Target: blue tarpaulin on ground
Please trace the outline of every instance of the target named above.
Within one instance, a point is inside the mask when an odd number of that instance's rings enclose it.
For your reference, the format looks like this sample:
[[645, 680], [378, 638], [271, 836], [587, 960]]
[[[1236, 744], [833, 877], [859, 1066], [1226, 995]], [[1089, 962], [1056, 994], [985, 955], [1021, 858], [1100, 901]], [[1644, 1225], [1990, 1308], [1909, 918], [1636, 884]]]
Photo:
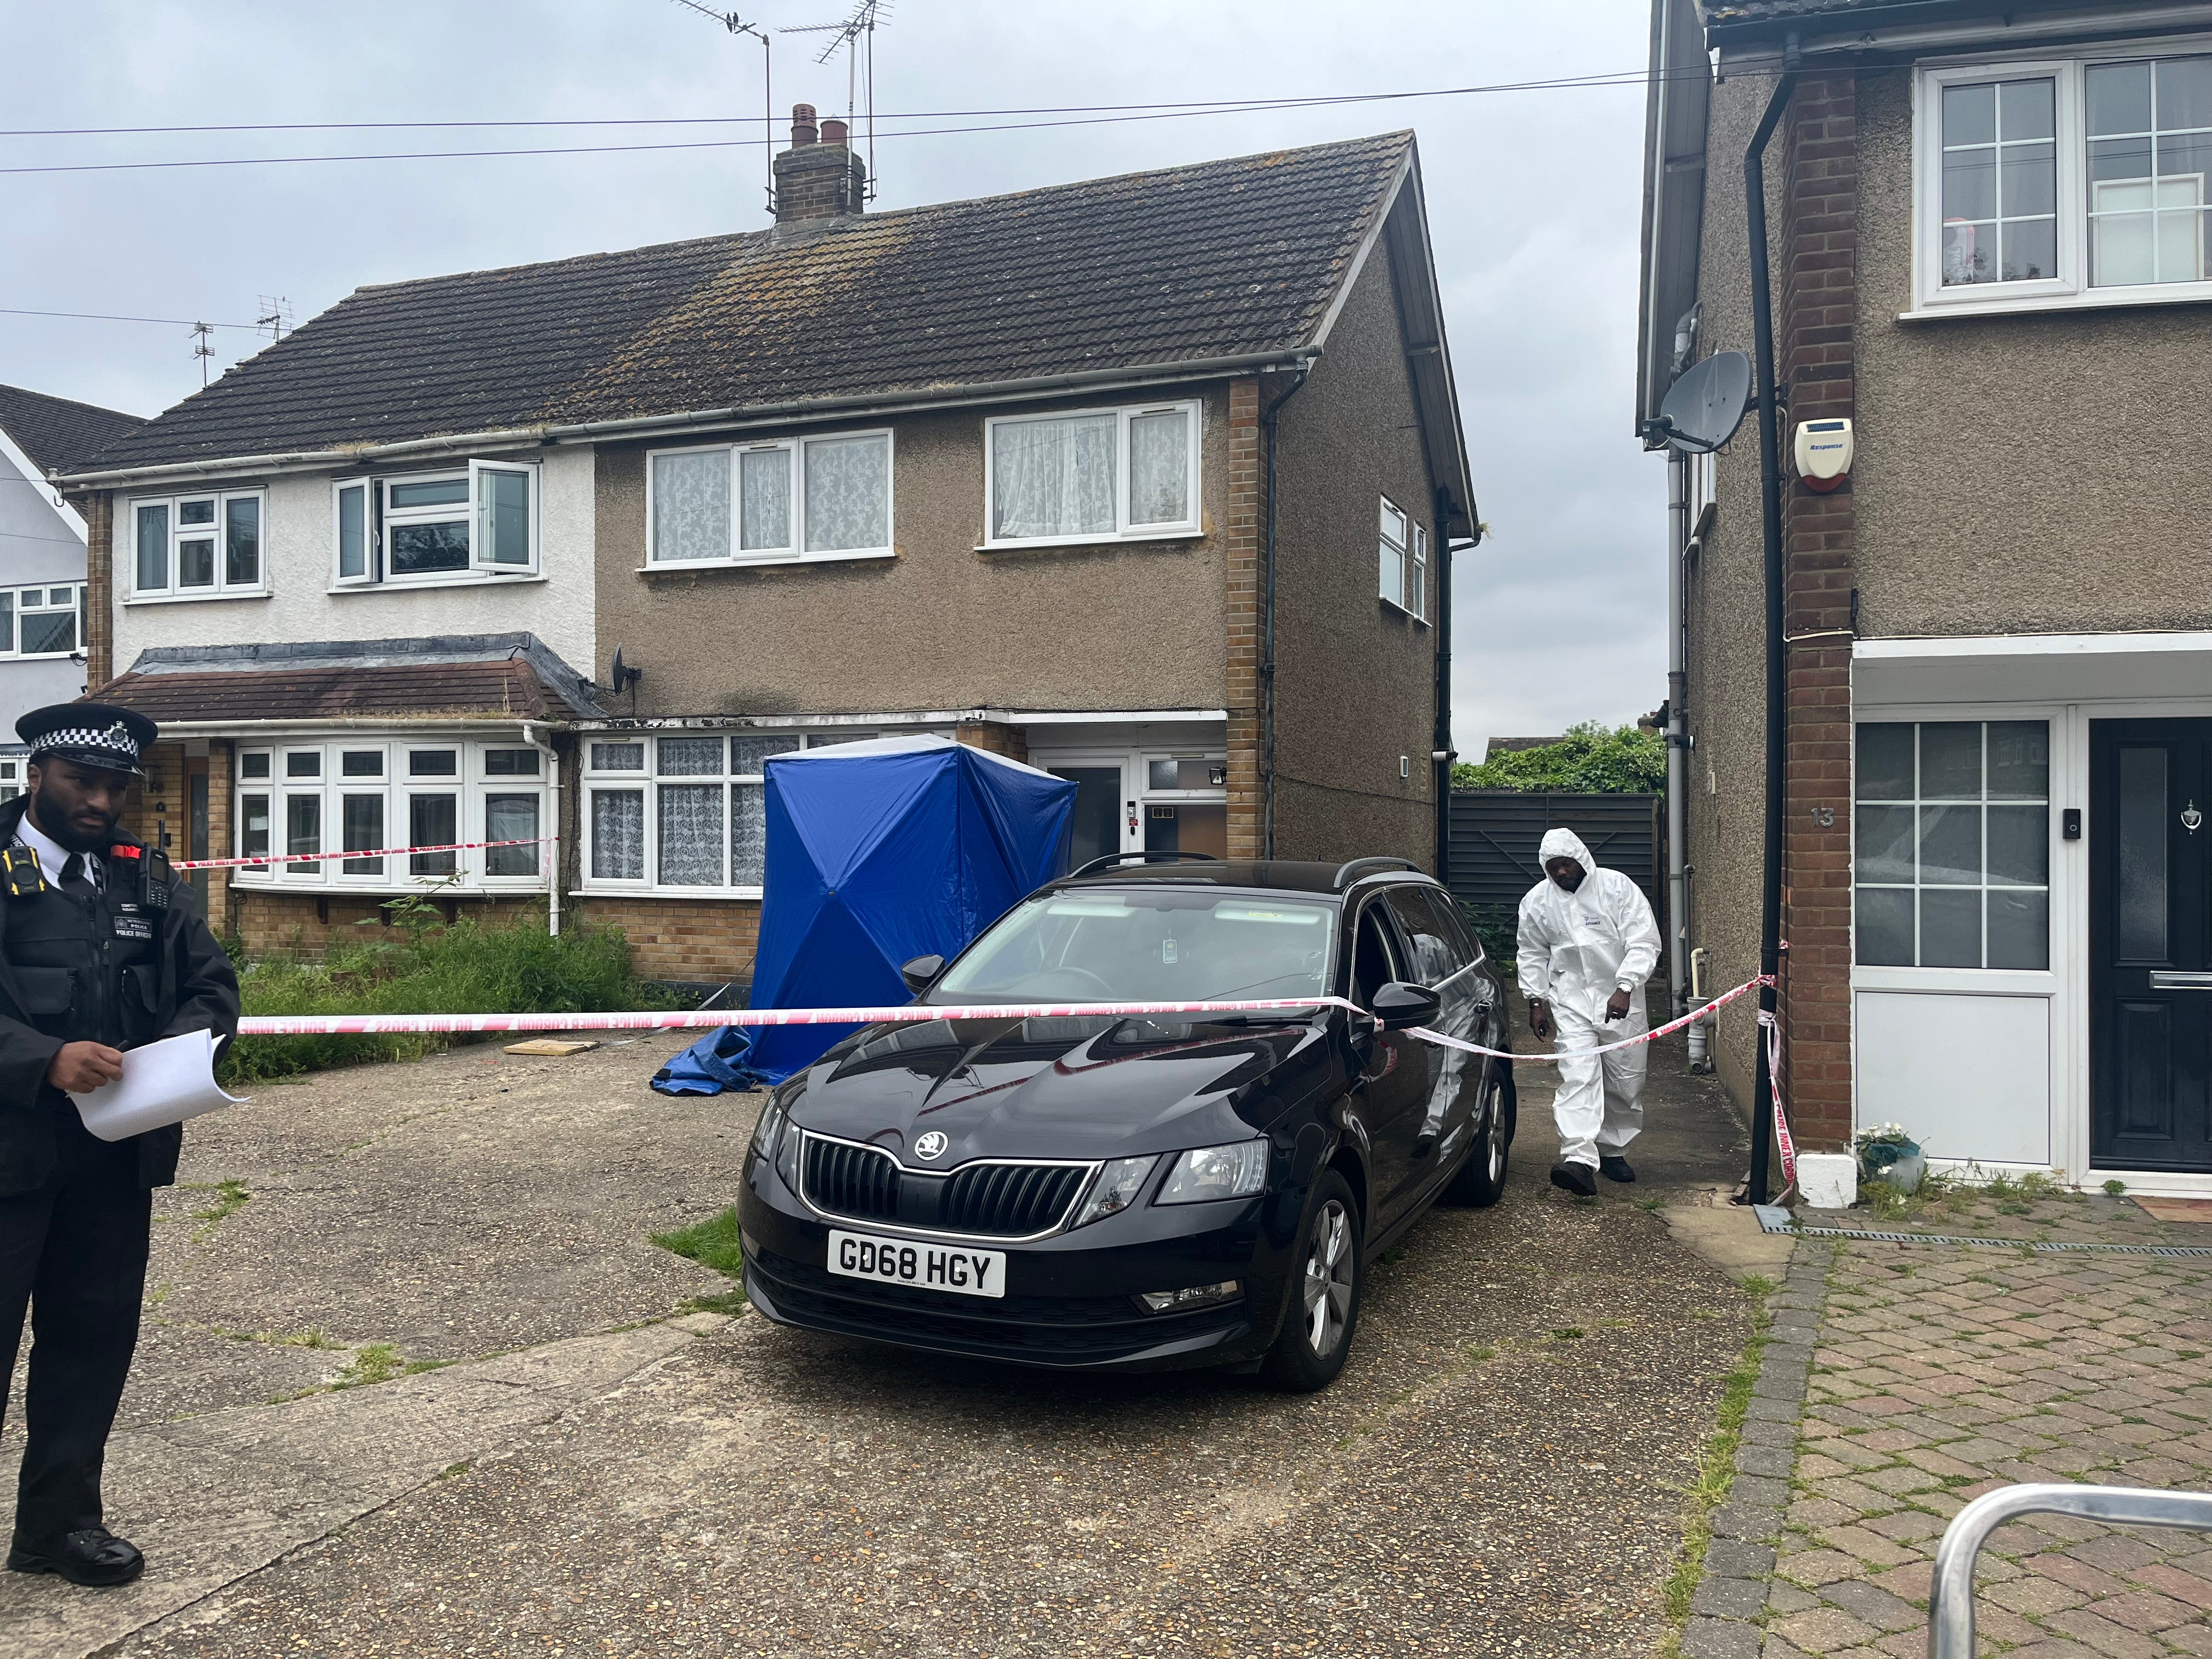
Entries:
[[[863, 741], [771, 757], [765, 765], [766, 861], [760, 937], [750, 1006], [767, 1008], [889, 1006], [911, 1000], [899, 966], [919, 955], [952, 956], [1018, 899], [1067, 870], [1075, 784], [945, 738], [911, 737]], [[680, 1054], [653, 1080], [663, 1093], [703, 1093], [780, 1081], [808, 1065], [854, 1028], [847, 1025], [718, 1030]]]

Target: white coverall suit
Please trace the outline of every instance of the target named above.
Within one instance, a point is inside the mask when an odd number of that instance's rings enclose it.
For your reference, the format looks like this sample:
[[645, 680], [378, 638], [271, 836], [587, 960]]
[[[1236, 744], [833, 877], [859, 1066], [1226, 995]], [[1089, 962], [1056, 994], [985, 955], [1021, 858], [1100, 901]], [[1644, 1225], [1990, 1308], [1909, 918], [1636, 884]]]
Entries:
[[[1519, 906], [1516, 954], [1519, 984], [1525, 997], [1545, 1000], [1553, 1012], [1560, 1085], [1553, 1103], [1563, 1162], [1595, 1166], [1602, 1157], [1620, 1155], [1640, 1131], [1648, 1044], [1584, 1058], [1583, 1052], [1644, 1031], [1644, 984], [1657, 963], [1662, 938], [1650, 904], [1633, 880], [1621, 872], [1598, 867], [1588, 848], [1570, 830], [1553, 829], [1542, 839], [1540, 860], [1571, 858], [1587, 872], [1577, 890], [1570, 894], [1547, 877], [1526, 895]], [[1632, 996], [1628, 1014], [1607, 1022], [1605, 1006], [1620, 988]]]

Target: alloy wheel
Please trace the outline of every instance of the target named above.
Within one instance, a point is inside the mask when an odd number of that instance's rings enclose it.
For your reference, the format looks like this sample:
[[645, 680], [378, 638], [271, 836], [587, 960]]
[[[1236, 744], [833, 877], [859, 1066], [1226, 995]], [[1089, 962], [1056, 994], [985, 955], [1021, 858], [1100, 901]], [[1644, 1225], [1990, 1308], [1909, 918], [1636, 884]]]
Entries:
[[1487, 1109], [1485, 1120], [1486, 1176], [1493, 1184], [1502, 1181], [1509, 1152], [1507, 1119], [1502, 1090], [1498, 1088], [1493, 1077], [1487, 1091]]
[[1316, 1218], [1310, 1237], [1304, 1291], [1308, 1343], [1315, 1356], [1326, 1358], [1344, 1338], [1352, 1307], [1354, 1260], [1348, 1212], [1341, 1201], [1332, 1198]]

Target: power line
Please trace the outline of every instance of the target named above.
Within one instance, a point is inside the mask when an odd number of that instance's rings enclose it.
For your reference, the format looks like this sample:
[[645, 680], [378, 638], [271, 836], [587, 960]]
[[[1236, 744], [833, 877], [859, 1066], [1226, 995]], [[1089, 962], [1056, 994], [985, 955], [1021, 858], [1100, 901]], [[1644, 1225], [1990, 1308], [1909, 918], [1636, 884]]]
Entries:
[[[1648, 70], [1635, 70], [1486, 85], [1349, 94], [1172, 100], [1119, 104], [951, 109], [879, 113], [882, 120], [947, 119], [1002, 116], [1109, 114], [1130, 112], [1286, 107], [1339, 102], [1374, 101], [1502, 91], [1646, 82]], [[0, 130], [0, 137], [123, 136], [204, 133], [674, 125], [743, 125], [752, 118], [662, 116], [641, 118], [554, 118], [193, 125]]]
[[[885, 137], [942, 136], [1073, 127], [1494, 93], [1645, 85], [1650, 75], [1638, 72], [1615, 77], [1589, 76], [1420, 91], [1225, 102], [1199, 106], [1178, 106], [1146, 112], [910, 130], [884, 134]], [[316, 163], [633, 153], [756, 147], [773, 142], [766, 139], [738, 138], [612, 145], [582, 145], [447, 151], [354, 153], [343, 155], [204, 158], [0, 167], [0, 176]]]
[[266, 324], [206, 323], [195, 319], [175, 319], [101, 313], [79, 313], [71, 312], [0, 307], [0, 315], [9, 315], [90, 320], [104, 320], [173, 325], [196, 329], [204, 327], [255, 331]]

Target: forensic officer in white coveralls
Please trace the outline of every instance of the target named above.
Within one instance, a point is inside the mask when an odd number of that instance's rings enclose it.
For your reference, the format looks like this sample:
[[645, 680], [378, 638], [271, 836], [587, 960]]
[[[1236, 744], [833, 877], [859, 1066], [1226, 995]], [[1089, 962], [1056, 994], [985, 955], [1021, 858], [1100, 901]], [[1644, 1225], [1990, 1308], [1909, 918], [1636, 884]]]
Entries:
[[1639, 1044], [1600, 1055], [1588, 1051], [1647, 1031], [1644, 986], [1657, 963], [1662, 938], [1650, 904], [1631, 877], [1598, 866], [1585, 844], [1571, 831], [1559, 827], [1545, 834], [1539, 854], [1546, 876], [1520, 902], [1516, 964], [1533, 1033], [1540, 1041], [1553, 1041], [1561, 1083], [1553, 1103], [1562, 1159], [1550, 1172], [1553, 1184], [1581, 1196], [1595, 1194], [1595, 1171], [1621, 1183], [1636, 1179], [1624, 1151], [1640, 1131], [1648, 1045]]

